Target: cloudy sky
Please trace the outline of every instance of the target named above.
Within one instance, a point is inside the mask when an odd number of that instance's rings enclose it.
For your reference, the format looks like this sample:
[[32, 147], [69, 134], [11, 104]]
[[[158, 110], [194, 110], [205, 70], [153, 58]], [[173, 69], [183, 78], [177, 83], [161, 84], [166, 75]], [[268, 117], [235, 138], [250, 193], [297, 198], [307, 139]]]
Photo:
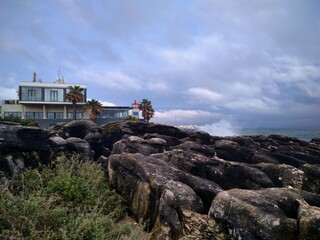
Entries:
[[144, 98], [151, 100], [156, 112], [154, 121], [170, 124], [194, 124], [201, 125], [227, 121], [234, 126], [249, 127], [320, 127], [320, 0], [314, 0], [116, 0], [38, 0], [1, 0], [0, 12], [0, 100], [16, 98], [16, 92], [19, 81], [32, 81], [33, 71], [44, 82], [53, 82], [57, 79], [59, 66], [66, 82], [71, 83], [86, 84], [88, 88], [88, 97], [97, 99], [107, 104], [129, 106], [136, 98], [139, 102]]

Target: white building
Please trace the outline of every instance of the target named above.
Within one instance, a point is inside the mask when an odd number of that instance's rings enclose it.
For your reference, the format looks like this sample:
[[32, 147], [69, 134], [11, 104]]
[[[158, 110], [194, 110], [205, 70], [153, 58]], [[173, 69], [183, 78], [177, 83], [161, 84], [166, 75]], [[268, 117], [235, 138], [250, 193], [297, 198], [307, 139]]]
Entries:
[[[91, 110], [84, 107], [87, 101], [87, 89], [86, 85], [78, 84], [66, 84], [63, 80], [59, 80], [53, 83], [45, 83], [37, 81], [29, 82], [19, 82], [18, 99], [12, 100], [3, 100], [1, 108], [1, 117], [14, 116], [24, 119], [29, 119], [36, 120], [40, 126], [49, 126], [61, 122], [65, 122], [73, 120], [73, 106], [71, 102], [67, 101], [66, 96], [69, 90], [68, 86], [80, 86], [83, 90], [84, 100], [76, 103], [76, 119], [89, 119], [90, 111]], [[97, 123], [102, 124], [107, 122], [126, 118], [129, 114], [130, 107], [121, 107], [114, 106], [110, 107], [104, 107], [104, 112], [101, 113], [97, 120]]]
[[22, 119], [73, 119], [73, 112], [72, 103], [66, 100], [66, 93], [68, 93], [68, 87], [76, 85], [84, 89], [83, 92], [84, 97], [83, 101], [77, 103], [77, 111], [76, 115], [77, 119], [86, 118], [83, 107], [86, 102], [86, 95], [87, 89], [86, 85], [71, 84], [61, 83], [58, 81], [54, 83], [30, 82], [20, 82], [18, 92], [19, 100], [7, 100], [3, 101], [1, 112], [2, 112], [3, 117], [10, 116], [10, 115], [19, 117]]

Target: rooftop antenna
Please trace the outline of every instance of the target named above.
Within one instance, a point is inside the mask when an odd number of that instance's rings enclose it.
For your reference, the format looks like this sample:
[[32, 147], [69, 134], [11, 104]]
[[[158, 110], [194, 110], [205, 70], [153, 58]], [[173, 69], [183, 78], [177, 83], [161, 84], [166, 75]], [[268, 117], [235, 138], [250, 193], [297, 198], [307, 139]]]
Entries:
[[39, 78], [37, 78], [37, 75], [35, 71], [33, 74], [33, 82], [38, 82], [42, 83], [42, 80]]
[[33, 82], [36, 82], [37, 80], [36, 76], [36, 72], [34, 72], [33, 75]]
[[63, 76], [61, 76], [61, 60], [59, 61], [58, 76], [58, 80], [54, 82], [57, 83], [65, 83]]
[[61, 72], [61, 61], [59, 60], [58, 74], [58, 80], [62, 79], [61, 78], [60, 76]]

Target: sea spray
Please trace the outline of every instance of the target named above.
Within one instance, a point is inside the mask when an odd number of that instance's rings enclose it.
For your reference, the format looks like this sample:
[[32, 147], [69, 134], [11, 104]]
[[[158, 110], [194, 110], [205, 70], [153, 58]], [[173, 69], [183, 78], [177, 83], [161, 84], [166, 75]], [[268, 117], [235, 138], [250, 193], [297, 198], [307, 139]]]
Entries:
[[237, 130], [237, 129], [233, 127], [231, 123], [228, 121], [223, 119], [218, 122], [213, 123], [204, 125], [198, 127], [199, 129], [199, 130], [207, 132], [211, 135], [216, 136], [233, 136], [238, 135]]
[[175, 126], [187, 132], [191, 132], [190, 133], [198, 131], [204, 131], [209, 133], [210, 135], [215, 136], [232, 136], [239, 135], [238, 129], [232, 126], [232, 125], [229, 121], [225, 120], [221, 120], [219, 121], [214, 123], [202, 125], [201, 126], [193, 125], [181, 125]]

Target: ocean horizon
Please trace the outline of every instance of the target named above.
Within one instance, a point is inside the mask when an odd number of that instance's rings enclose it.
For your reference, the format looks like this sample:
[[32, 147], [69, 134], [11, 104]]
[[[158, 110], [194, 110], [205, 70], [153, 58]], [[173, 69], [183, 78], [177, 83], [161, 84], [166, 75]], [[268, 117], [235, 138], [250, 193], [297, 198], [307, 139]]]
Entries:
[[314, 138], [320, 138], [320, 128], [313, 128], [315, 129], [307, 128], [241, 128], [239, 129], [234, 129], [237, 134], [236, 135], [244, 136], [261, 135], [265, 136], [274, 135], [280, 135], [297, 138], [301, 140], [308, 141], [312, 140]]
[[305, 141], [309, 141], [315, 138], [320, 138], [320, 128], [249, 128], [233, 127], [230, 123], [223, 121], [225, 122], [221, 122], [213, 124], [200, 126], [194, 125], [184, 125], [176, 126], [182, 129], [192, 131], [204, 131], [209, 133], [210, 135], [215, 136], [227, 137], [228, 136], [254, 136], [261, 135], [265, 136], [274, 135], [280, 135], [284, 136], [293, 137]]

